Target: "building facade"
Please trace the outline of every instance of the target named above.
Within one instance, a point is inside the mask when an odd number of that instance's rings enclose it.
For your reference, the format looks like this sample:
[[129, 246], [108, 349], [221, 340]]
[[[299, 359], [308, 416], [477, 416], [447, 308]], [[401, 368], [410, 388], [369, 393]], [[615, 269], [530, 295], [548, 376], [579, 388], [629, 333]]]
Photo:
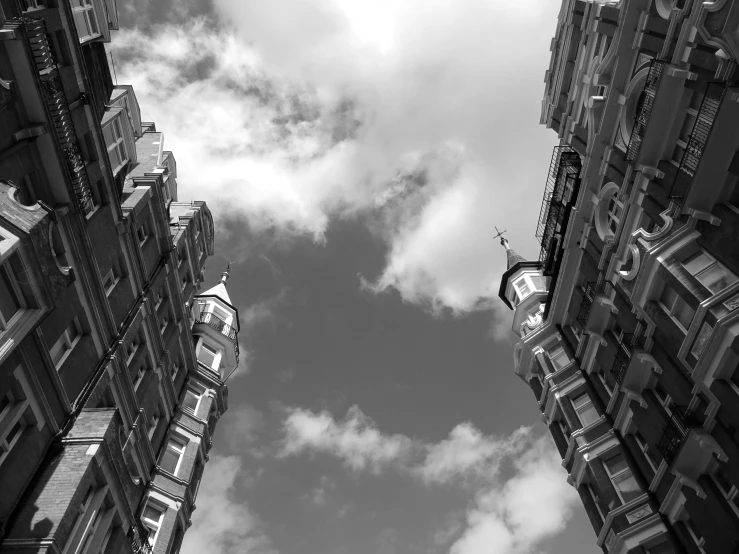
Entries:
[[213, 289], [202, 291], [204, 261], [214, 252], [214, 221], [205, 203], [178, 201], [176, 161], [154, 123], [143, 122], [133, 88], [112, 83], [105, 46], [118, 24], [115, 0], [0, 0], [0, 554], [48, 552], [70, 554], [177, 553], [187, 530], [216, 423], [229, 405], [225, 379], [238, 365], [238, 314], [226, 293], [227, 270]]
[[513, 330], [520, 339], [514, 349], [514, 370], [532, 389], [568, 473], [568, 482], [577, 489], [594, 529], [598, 547], [611, 554], [739, 554], [739, 242], [739, 88], [734, 80], [739, 49], [739, 3], [728, 0], [629, 0], [603, 1], [563, 0], [551, 49], [551, 65], [546, 73], [541, 122], [557, 132], [561, 143], [554, 149], [536, 235], [541, 245], [540, 259], [527, 261], [514, 253], [505, 242], [509, 264], [500, 287], [500, 299], [515, 311]]

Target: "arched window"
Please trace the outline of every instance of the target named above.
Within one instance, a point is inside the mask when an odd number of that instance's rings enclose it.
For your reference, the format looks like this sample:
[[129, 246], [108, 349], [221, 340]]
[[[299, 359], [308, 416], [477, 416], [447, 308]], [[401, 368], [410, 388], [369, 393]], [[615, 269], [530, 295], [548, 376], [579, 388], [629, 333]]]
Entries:
[[598, 196], [598, 201], [594, 221], [597, 232], [601, 240], [606, 241], [614, 237], [623, 217], [624, 204], [618, 197], [620, 190], [619, 186], [612, 182], [603, 186]]

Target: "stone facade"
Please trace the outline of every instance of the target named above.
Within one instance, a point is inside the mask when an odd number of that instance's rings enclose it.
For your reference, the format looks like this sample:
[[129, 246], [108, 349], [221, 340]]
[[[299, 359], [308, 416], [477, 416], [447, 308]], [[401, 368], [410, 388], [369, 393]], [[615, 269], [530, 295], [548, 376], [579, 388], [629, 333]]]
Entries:
[[68, 0], [0, 0], [0, 553], [64, 552], [112, 554], [134, 552], [177, 553], [188, 526], [217, 420], [228, 407], [225, 378], [238, 364], [238, 314], [229, 301], [224, 282], [202, 293], [203, 267], [214, 250], [214, 221], [205, 203], [178, 201], [176, 161], [154, 123], [142, 122], [133, 88], [112, 83], [104, 45], [118, 26], [114, 0], [77, 3]]
[[[569, 475], [568, 480], [578, 491], [604, 553], [727, 554], [739, 552], [739, 249], [739, 89], [735, 85], [739, 5], [732, 1], [650, 0], [591, 1], [564, 0], [551, 50], [541, 122], [557, 132], [561, 140], [553, 156], [537, 233], [542, 246], [537, 272], [547, 281], [544, 287], [531, 280], [532, 262], [521, 262], [506, 271], [500, 297], [516, 311], [513, 331], [521, 338], [514, 349], [515, 372], [530, 385]], [[521, 289], [525, 274], [531, 286]]]

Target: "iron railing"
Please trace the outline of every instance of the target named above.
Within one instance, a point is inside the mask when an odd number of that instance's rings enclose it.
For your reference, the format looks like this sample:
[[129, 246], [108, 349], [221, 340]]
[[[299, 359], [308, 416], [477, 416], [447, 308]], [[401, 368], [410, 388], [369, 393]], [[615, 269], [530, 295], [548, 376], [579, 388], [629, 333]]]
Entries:
[[643, 337], [630, 333], [626, 333], [622, 338], [618, 345], [618, 349], [612, 366], [610, 371], [615, 380], [619, 385], [623, 384], [630, 361], [634, 354], [635, 350], [641, 346]]
[[691, 428], [695, 423], [692, 412], [685, 406], [673, 407], [672, 415], [665, 428], [657, 446], [658, 451], [662, 454], [667, 464], [671, 464], [677, 456], [689, 433]]
[[237, 336], [237, 330], [233, 327], [225, 323], [226, 322], [211, 312], [201, 312], [196, 322], [208, 325], [212, 328], [221, 333], [233, 341], [236, 353], [236, 360], [238, 364], [240, 352]]
[[148, 540], [148, 530], [137, 520], [130, 528], [127, 537], [130, 545], [134, 554], [152, 554], [152, 550]]
[[704, 96], [685, 149], [669, 195], [671, 201], [681, 208], [691, 189], [694, 175], [697, 170], [707, 143], [722, 101], [728, 87], [726, 83], [709, 83]]
[[633, 126], [626, 154], [626, 160], [632, 162], [636, 160], [644, 137], [645, 131], [651, 115], [655, 99], [665, 66], [665, 62], [661, 60], [653, 60], [650, 65], [648, 75], [643, 89], [637, 101], [636, 112]]
[[578, 321], [584, 330], [586, 329], [586, 324], [591, 311], [592, 305], [597, 295], [605, 292], [609, 282], [605, 281], [598, 283], [594, 281], [587, 281], [583, 287], [583, 292], [584, 292], [578, 315], [575, 319]]
[[64, 162], [69, 173], [77, 205], [84, 214], [89, 213], [93, 208], [90, 182], [80, 150], [71, 114], [61, 81], [57, 71], [51, 44], [44, 20], [23, 18], [18, 21], [24, 26], [33, 56], [36, 70], [40, 77], [42, 84], [43, 99], [51, 115], [54, 134], [62, 151]]
[[565, 232], [566, 226], [568, 205], [574, 203], [581, 166], [580, 156], [573, 147], [566, 145], [555, 147], [551, 161], [535, 236], [541, 245], [539, 261], [544, 265], [546, 274], [552, 263], [557, 244], [557, 237]]

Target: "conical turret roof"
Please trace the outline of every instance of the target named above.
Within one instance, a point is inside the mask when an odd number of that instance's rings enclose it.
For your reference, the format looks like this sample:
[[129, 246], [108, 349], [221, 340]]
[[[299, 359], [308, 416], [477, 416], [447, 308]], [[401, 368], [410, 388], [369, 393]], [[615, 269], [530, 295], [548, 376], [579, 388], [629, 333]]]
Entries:
[[219, 298], [225, 302], [231, 305], [231, 300], [226, 287], [226, 282], [230, 274], [230, 262], [226, 269], [222, 274], [221, 279], [217, 285], [201, 294], [200, 296], [215, 296]]
[[501, 238], [501, 243], [506, 250], [507, 260], [507, 269], [511, 269], [515, 264], [522, 262], [526, 262], [527, 260], [517, 253], [511, 249], [506, 238]]

